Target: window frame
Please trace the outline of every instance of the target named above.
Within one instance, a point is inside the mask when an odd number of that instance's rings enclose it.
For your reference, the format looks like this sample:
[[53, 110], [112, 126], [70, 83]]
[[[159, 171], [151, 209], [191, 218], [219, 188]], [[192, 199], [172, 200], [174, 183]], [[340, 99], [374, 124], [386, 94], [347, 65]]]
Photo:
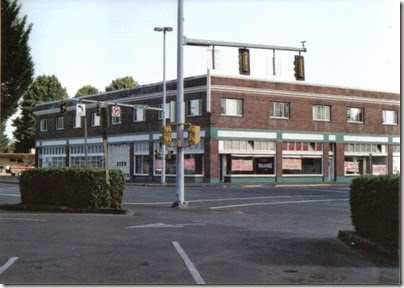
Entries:
[[[244, 101], [243, 99], [229, 98], [221, 98], [221, 116], [238, 117], [243, 117], [244, 110], [243, 107]], [[236, 103], [236, 114], [228, 114], [227, 109], [227, 102], [230, 101], [235, 101]], [[237, 103], [241, 103], [240, 105]], [[240, 107], [241, 112], [239, 110]], [[223, 111], [224, 108], [224, 113]], [[223, 104], [224, 102], [224, 106]], [[240, 112], [240, 114], [238, 113]]]
[[[146, 113], [145, 109], [141, 109], [133, 108], [132, 113], [133, 113], [132, 117], [132, 121], [135, 122], [142, 122], [146, 121]], [[137, 116], [138, 110], [142, 111], [142, 119], [140, 120], [137, 119]]]
[[[64, 116], [59, 116], [61, 117], [56, 117], [55, 122], [56, 131], [57, 130], [64, 130]], [[61, 126], [59, 121], [59, 120], [61, 120]]]
[[[383, 125], [398, 125], [398, 112], [395, 110], [388, 110], [383, 109], [382, 112], [382, 117]], [[386, 115], [387, 113], [385, 112], [393, 112], [394, 114], [394, 121], [396, 122], [386, 122]]]
[[[40, 132], [43, 132], [48, 131], [48, 119], [40, 119], [39, 128]], [[44, 123], [45, 123], [45, 125], [41, 125]]]
[[[272, 101], [274, 102], [270, 102], [270, 119], [286, 119], [284, 120], [290, 119], [290, 102], [282, 102]], [[275, 107], [276, 104], [283, 104], [282, 107], [282, 115], [287, 114], [287, 116], [276, 116], [275, 113], [276, 110]], [[285, 113], [285, 107], [287, 107], [287, 113]]]
[[81, 118], [79, 118], [80, 120], [80, 124], [81, 125], [77, 126], [77, 118], [78, 118], [74, 113], [72, 116], [72, 127], [75, 128], [82, 128], [82, 116], [78, 116]]
[[[202, 99], [198, 98], [199, 99], [191, 99], [186, 101], [186, 107], [185, 105], [186, 111], [186, 117], [191, 117], [202, 116]], [[198, 103], [197, 110], [198, 110], [196, 114], [192, 114], [190, 113], [192, 110], [192, 103], [193, 101], [197, 101]]]
[[[347, 110], [347, 123], [364, 123], [364, 119], [365, 117], [364, 112], [364, 108], [352, 107], [348, 107]], [[351, 115], [350, 114], [348, 118], [348, 114], [351, 109], [356, 109], [361, 111], [362, 112], [358, 115], [361, 115], [361, 119], [360, 121], [354, 120], [353, 121], [351, 116], [350, 118]]]
[[[317, 104], [312, 106], [313, 121], [326, 122], [330, 122], [331, 120], [331, 106], [329, 105], [323, 105]], [[319, 115], [317, 114], [318, 110], [316, 109], [320, 107], [321, 109], [321, 116], [325, 116], [324, 115], [328, 116], [328, 120], [326, 117], [318, 117]], [[328, 109], [328, 113], [323, 113], [325, 112], [324, 108], [326, 108]]]
[[[93, 112], [91, 115], [91, 126], [94, 127], [101, 126], [101, 117], [96, 115], [96, 112]], [[95, 120], [97, 119], [98, 117], [98, 125]]]

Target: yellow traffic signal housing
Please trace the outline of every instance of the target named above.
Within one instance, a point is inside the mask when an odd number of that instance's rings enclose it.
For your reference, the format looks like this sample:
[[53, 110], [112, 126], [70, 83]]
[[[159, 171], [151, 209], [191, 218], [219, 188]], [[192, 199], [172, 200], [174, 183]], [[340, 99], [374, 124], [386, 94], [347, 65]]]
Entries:
[[240, 74], [246, 75], [250, 75], [250, 63], [249, 50], [244, 48], [240, 48], [239, 51], [239, 70]]
[[60, 107], [60, 111], [61, 113], [65, 113], [67, 110], [67, 103], [63, 101], [62, 103], [61, 101]]
[[295, 73], [294, 75], [296, 80], [299, 80], [303, 81], [305, 80], [304, 65], [304, 60], [303, 56], [299, 55], [295, 55], [294, 65], [294, 69]]
[[166, 125], [162, 127], [161, 131], [163, 135], [160, 138], [160, 143], [163, 144], [170, 146], [171, 144], [172, 139], [171, 135], [172, 133], [172, 129], [171, 125]]
[[200, 126], [189, 124], [188, 127], [188, 141], [189, 145], [195, 145], [199, 143], [200, 141], [200, 130], [201, 130]]

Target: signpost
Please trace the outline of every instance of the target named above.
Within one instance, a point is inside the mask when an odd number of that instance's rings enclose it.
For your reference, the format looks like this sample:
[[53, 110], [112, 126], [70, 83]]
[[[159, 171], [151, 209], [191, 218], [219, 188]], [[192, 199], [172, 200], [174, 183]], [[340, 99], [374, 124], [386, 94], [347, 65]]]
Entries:
[[88, 148], [87, 141], [88, 137], [87, 132], [87, 127], [86, 108], [86, 104], [81, 103], [77, 103], [76, 106], [76, 127], [78, 122], [79, 123], [81, 124], [81, 120], [83, 116], [84, 118], [84, 143], [85, 161], [85, 167], [87, 167], [88, 163]]

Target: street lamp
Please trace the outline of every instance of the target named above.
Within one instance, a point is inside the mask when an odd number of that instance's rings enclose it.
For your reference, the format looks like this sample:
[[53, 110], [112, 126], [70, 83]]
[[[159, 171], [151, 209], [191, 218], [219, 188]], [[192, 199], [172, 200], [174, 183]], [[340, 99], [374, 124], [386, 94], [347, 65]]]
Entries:
[[[163, 128], [166, 124], [166, 117], [165, 113], [166, 109], [166, 84], [165, 69], [166, 39], [166, 32], [170, 32], [173, 31], [173, 27], [156, 27], [155, 26], [154, 31], [159, 32], [163, 32], [163, 102], [162, 107], [163, 105], [162, 118], [162, 122]], [[166, 161], [165, 157], [166, 151], [166, 146], [163, 142], [162, 147], [162, 165], [161, 178], [161, 182], [163, 185], [166, 181]]]

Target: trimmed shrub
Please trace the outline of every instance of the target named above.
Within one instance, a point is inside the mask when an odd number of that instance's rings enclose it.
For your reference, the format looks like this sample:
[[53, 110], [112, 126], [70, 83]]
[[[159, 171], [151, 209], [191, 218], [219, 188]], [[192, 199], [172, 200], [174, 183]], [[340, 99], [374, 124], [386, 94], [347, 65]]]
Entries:
[[31, 170], [23, 171], [20, 177], [20, 187], [22, 203], [26, 204], [59, 206], [65, 206], [73, 208], [121, 208], [124, 187], [125, 183], [123, 173], [119, 170], [109, 170], [110, 182], [108, 186], [105, 181], [105, 170], [97, 168], [37, 168]]
[[399, 237], [399, 207], [400, 175], [363, 176], [353, 179], [350, 188], [350, 202], [352, 223], [358, 235], [365, 237], [382, 244], [398, 247]]

